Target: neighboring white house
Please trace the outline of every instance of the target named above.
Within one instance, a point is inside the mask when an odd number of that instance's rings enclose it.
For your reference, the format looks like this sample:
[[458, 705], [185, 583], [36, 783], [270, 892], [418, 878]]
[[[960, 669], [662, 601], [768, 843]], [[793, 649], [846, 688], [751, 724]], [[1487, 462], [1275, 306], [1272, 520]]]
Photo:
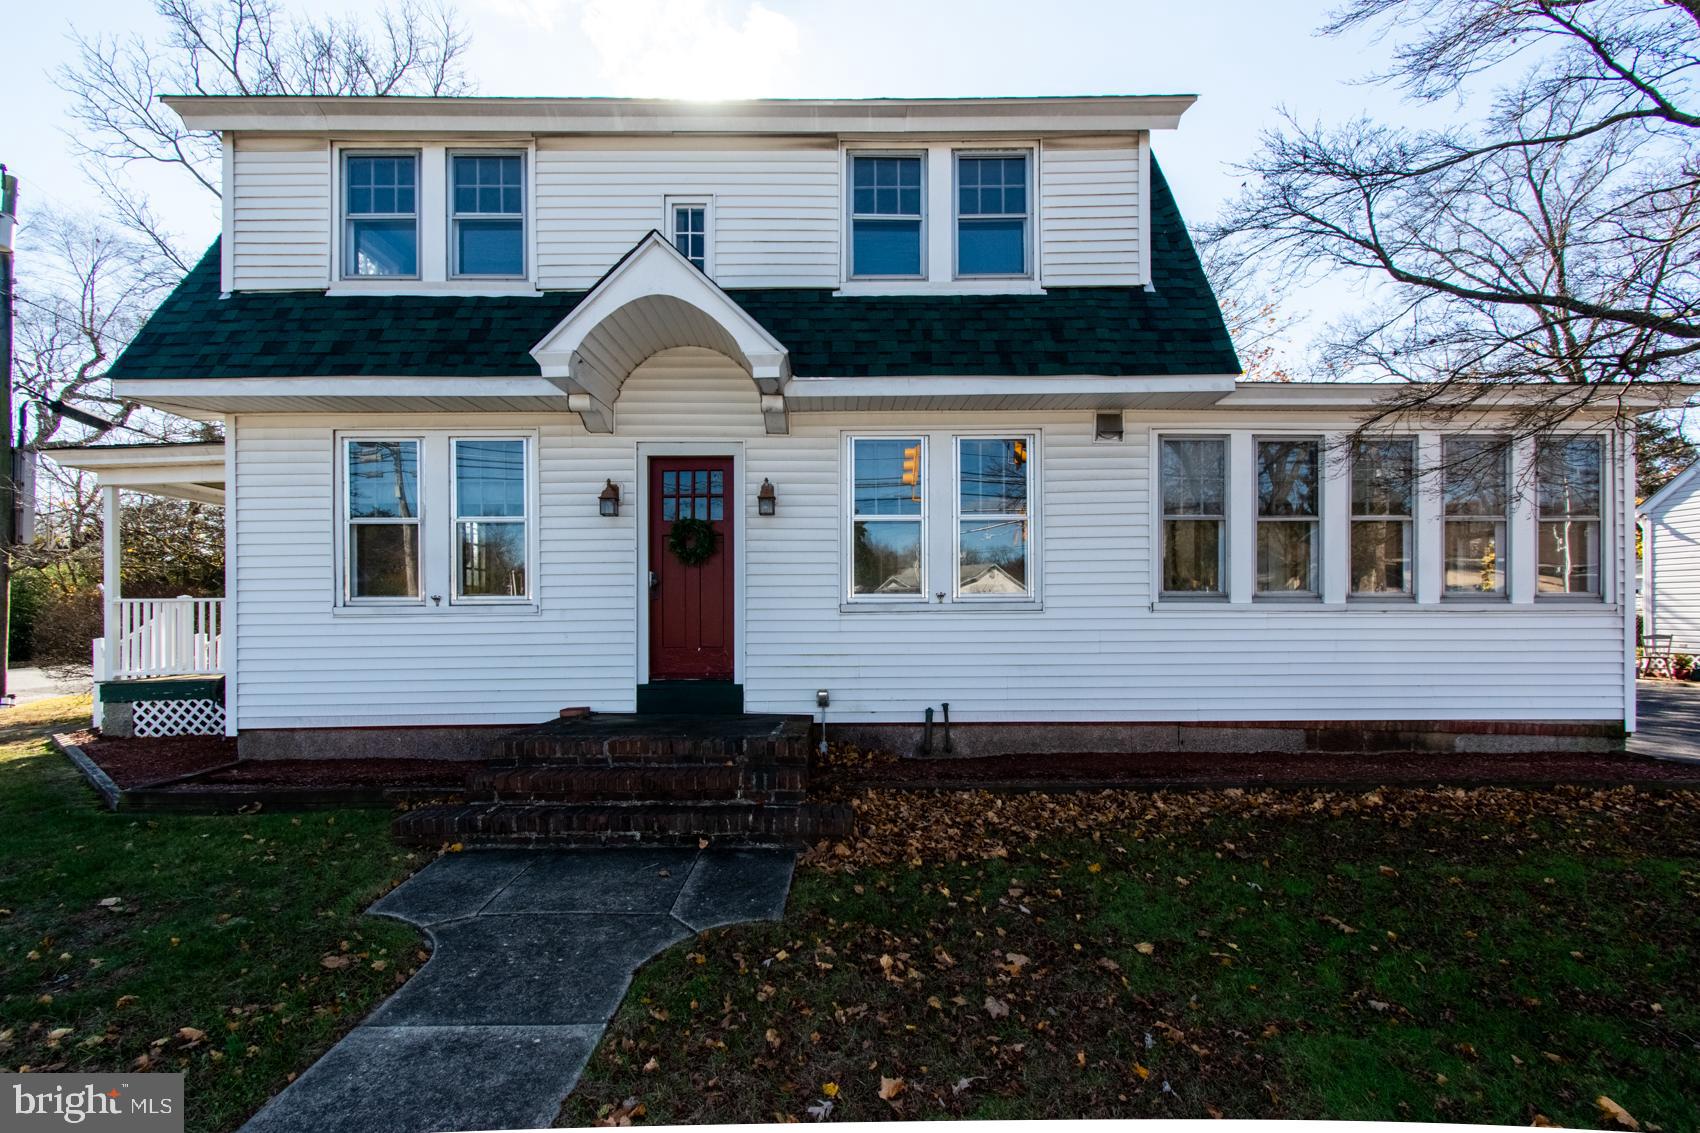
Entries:
[[[808, 714], [826, 689], [835, 721], [909, 729], [945, 701], [958, 725], [1075, 725], [1074, 745], [1117, 742], [1109, 728], [1186, 724], [1398, 726], [1407, 730], [1525, 732], [1541, 746], [1633, 726], [1634, 552], [1632, 444], [1605, 409], [1583, 408], [1564, 437], [1501, 446], [1491, 411], [1462, 435], [1416, 421], [1349, 453], [1342, 443], [1383, 391], [1373, 386], [1246, 383], [1179, 213], [1152, 155], [1151, 133], [1176, 128], [1191, 96], [692, 103], [610, 99], [178, 97], [165, 100], [190, 128], [223, 132], [224, 234], [112, 369], [119, 395], [223, 426], [229, 570], [218, 633], [227, 730], [257, 753], [310, 732], [326, 746], [366, 728], [527, 725], [574, 704], [614, 713], [667, 707], [682, 688], [745, 712]], [[109, 648], [120, 652], [158, 613], [108, 620]], [[696, 563], [681, 516], [709, 525], [714, 553]], [[1491, 450], [1488, 472], [1465, 478], [1436, 470]]]
[[1642, 529], [1642, 594], [1643, 634], [1672, 636], [1674, 651], [1692, 654], [1700, 651], [1700, 464], [1690, 465], [1640, 505], [1639, 516]]

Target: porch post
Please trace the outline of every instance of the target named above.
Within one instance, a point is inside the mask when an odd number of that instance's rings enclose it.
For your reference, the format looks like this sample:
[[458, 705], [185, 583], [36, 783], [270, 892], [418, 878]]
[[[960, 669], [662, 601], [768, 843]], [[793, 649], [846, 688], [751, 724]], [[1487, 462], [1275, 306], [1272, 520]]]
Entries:
[[119, 631], [118, 603], [121, 598], [120, 527], [119, 487], [107, 485], [101, 485], [103, 516], [103, 572], [104, 630], [107, 659], [107, 678], [112, 679], [116, 676], [118, 651], [117, 635]]

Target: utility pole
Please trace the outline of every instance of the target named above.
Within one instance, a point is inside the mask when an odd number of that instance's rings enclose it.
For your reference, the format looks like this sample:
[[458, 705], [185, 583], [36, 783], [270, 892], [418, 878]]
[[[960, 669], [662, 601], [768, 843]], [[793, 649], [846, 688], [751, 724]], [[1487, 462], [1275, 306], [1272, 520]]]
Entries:
[[13, 430], [14, 249], [14, 239], [18, 180], [0, 163], [0, 422], [4, 436], [0, 444], [0, 706], [11, 701], [8, 687], [9, 663], [11, 556], [16, 537], [17, 469]]

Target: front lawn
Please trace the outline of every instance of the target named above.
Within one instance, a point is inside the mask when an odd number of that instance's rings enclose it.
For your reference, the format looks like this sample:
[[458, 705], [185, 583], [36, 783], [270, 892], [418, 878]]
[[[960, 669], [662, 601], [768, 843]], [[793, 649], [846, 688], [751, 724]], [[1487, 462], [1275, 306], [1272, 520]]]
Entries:
[[114, 1071], [142, 1068], [186, 1073], [188, 1128], [206, 1133], [233, 1128], [347, 1030], [424, 960], [419, 935], [408, 926], [361, 915], [372, 900], [423, 862], [390, 843], [387, 812], [370, 810], [196, 817], [107, 813], [44, 735], [87, 723], [87, 698], [63, 698], [0, 713], [0, 1065], [8, 1069]]
[[860, 796], [857, 840], [815, 852], [800, 865], [785, 922], [719, 930], [678, 946], [643, 969], [561, 1121], [716, 1122], [829, 1119], [1203, 1116], [1386, 1119], [1625, 1128], [1601, 1098], [1665, 1133], [1700, 1127], [1700, 794], [1575, 791], [1206, 792], [1170, 796], [1120, 792], [1053, 796], [877, 791]]

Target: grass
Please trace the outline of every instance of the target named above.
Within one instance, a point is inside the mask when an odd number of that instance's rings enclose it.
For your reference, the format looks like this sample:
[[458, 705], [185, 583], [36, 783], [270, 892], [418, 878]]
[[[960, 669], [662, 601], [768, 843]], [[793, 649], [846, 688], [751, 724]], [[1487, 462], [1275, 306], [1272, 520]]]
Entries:
[[925, 1118], [1204, 1117], [1418, 1120], [1617, 1128], [1596, 1099], [1608, 1097], [1651, 1130], [1700, 1129], [1700, 800], [1620, 792], [1602, 809], [1585, 794], [1418, 792], [1396, 811], [1235, 813], [1148, 830], [1130, 824], [1091, 835], [1068, 823], [1021, 833], [984, 860], [870, 863], [830, 855], [800, 869], [783, 924], [735, 926], [681, 944], [645, 967], [561, 1118], [566, 1125], [637, 1112], [649, 1123], [805, 1120], [831, 1100], [831, 1119]]
[[43, 738], [50, 732], [86, 722], [87, 698], [62, 698], [7, 711], [0, 719], [0, 1065], [7, 1069], [117, 1071], [139, 1068], [185, 1073], [188, 1128], [205, 1133], [233, 1128], [334, 1042], [423, 960], [419, 936], [405, 925], [361, 916], [369, 902], [422, 863], [390, 843], [387, 812], [368, 810], [216, 816], [136, 815], [103, 811], [75, 771]]

